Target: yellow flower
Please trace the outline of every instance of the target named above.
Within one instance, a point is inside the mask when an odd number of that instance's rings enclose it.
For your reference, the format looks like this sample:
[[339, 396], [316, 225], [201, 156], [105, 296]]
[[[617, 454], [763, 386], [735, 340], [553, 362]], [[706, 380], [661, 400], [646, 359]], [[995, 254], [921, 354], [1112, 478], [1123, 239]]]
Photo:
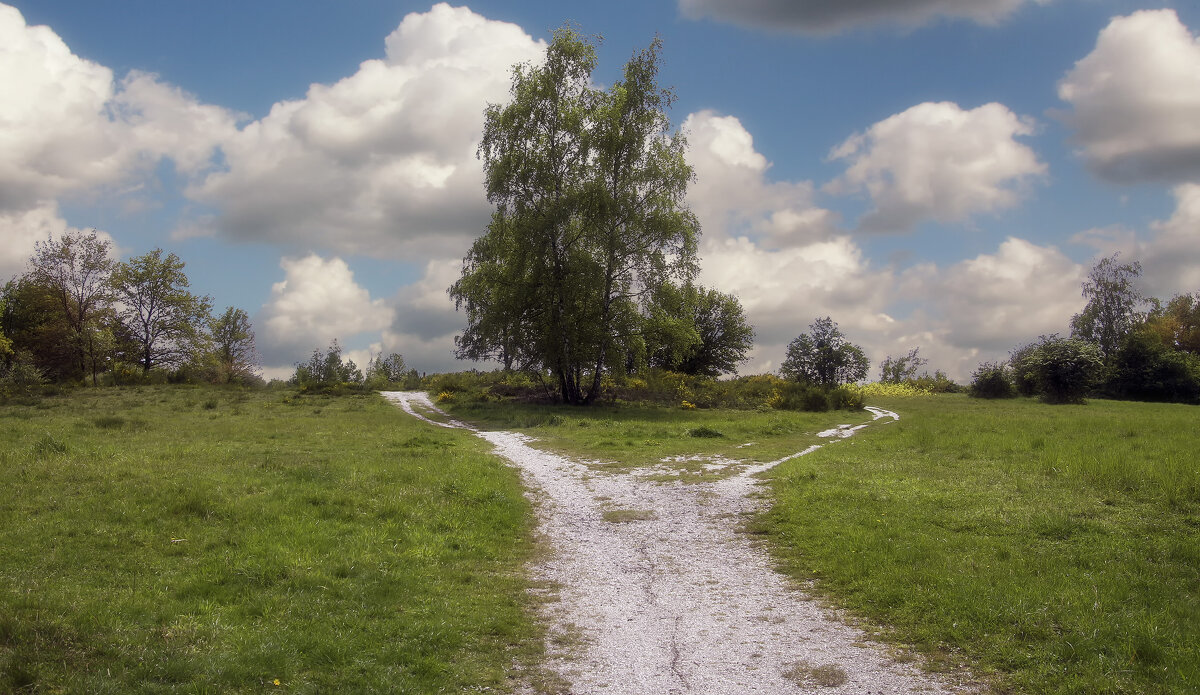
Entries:
[[273, 680], [273, 685], [278, 686], [282, 685], [281, 684], [280, 680], [277, 678]]

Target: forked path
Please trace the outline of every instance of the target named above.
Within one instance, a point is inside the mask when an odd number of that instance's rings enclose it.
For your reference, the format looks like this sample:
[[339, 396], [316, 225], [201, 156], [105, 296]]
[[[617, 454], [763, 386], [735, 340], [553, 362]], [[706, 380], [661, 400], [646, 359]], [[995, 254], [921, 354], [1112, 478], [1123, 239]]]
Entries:
[[[737, 473], [714, 482], [670, 481], [670, 467], [622, 472], [603, 471], [529, 446], [529, 438], [519, 433], [479, 431], [451, 419], [420, 392], [388, 392], [383, 395], [414, 416], [438, 426], [471, 429], [524, 472], [538, 513], [539, 529], [549, 540], [551, 552], [533, 568], [534, 579], [556, 588], [556, 600], [547, 602], [544, 616], [550, 629], [548, 667], [562, 678], [571, 693], [644, 694], [701, 693], [708, 695], [805, 692], [871, 694], [955, 692], [953, 687], [896, 660], [857, 629], [839, 621], [773, 568], [765, 550], [737, 531], [742, 522], [762, 508], [754, 474], [821, 447], [816, 446], [780, 460], [747, 468], [734, 461], [715, 460], [709, 466], [733, 466]], [[871, 423], [840, 427], [820, 434], [843, 439]], [[869, 408], [874, 422], [899, 419], [895, 413]]]

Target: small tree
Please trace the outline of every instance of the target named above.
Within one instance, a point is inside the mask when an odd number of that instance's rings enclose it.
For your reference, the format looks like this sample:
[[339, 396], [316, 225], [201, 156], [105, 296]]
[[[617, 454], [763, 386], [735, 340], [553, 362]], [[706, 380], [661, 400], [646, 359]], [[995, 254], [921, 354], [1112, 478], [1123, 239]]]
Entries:
[[826, 387], [855, 382], [866, 378], [870, 363], [859, 346], [849, 343], [830, 317], [816, 319], [810, 326], [810, 333], [800, 335], [788, 345], [785, 359], [781, 366], [781, 375], [790, 380]]
[[365, 382], [372, 388], [385, 388], [391, 385], [402, 383], [406, 381], [408, 369], [401, 355], [397, 353], [392, 353], [385, 357], [379, 355], [372, 358], [368, 365], [365, 375]]
[[1093, 343], [1076, 338], [1062, 338], [1056, 335], [1042, 336], [1026, 360], [1027, 368], [1042, 399], [1050, 403], [1082, 403], [1087, 393], [1100, 381], [1103, 365], [1099, 348]]
[[[111, 243], [101, 238], [93, 230], [87, 233], [69, 232], [36, 244], [28, 275], [32, 284], [46, 289], [54, 299], [60, 312], [58, 319], [64, 327], [61, 331], [67, 342], [59, 347], [70, 352], [77, 377], [88, 373], [90, 365], [94, 367], [99, 363], [99, 345], [96, 341], [110, 307], [112, 293], [109, 281], [116, 264], [111, 257]], [[93, 367], [92, 374], [93, 384], [97, 383], [97, 373]]]
[[1136, 288], [1136, 282], [1141, 274], [1141, 263], [1119, 264], [1119, 252], [1097, 262], [1082, 285], [1083, 296], [1088, 299], [1085, 309], [1071, 319], [1072, 337], [1082, 339], [1097, 345], [1105, 367], [1111, 367], [1113, 359], [1123, 339], [1142, 318], [1147, 301]]
[[897, 384], [915, 379], [920, 368], [928, 363], [929, 360], [919, 357], [919, 347], [911, 349], [906, 355], [896, 358], [888, 355], [880, 366], [880, 382]]
[[194, 295], [187, 291], [189, 282], [183, 270], [185, 263], [172, 252], [164, 258], [162, 249], [157, 249], [120, 264], [112, 274], [112, 285], [121, 304], [119, 315], [136, 343], [137, 360], [146, 376], [153, 367], [179, 367], [197, 355], [204, 338], [203, 329], [211, 311], [211, 298]]
[[291, 382], [305, 390], [321, 390], [349, 385], [357, 385], [363, 383], [363, 375], [352, 359], [342, 360], [340, 343], [335, 339], [325, 353], [315, 349], [307, 362], [297, 364]]
[[209, 359], [213, 373], [212, 378], [217, 383], [251, 382], [259, 379], [258, 373], [259, 359], [255, 343], [255, 337], [249, 317], [245, 311], [231, 306], [227, 308], [223, 314], [210, 320], [209, 325], [211, 344]]

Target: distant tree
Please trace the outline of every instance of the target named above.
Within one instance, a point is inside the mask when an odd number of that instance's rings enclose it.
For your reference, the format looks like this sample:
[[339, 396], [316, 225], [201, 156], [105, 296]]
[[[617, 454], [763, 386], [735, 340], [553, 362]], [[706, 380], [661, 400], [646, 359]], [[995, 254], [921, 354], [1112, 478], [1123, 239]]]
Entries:
[[1082, 403], [1090, 390], [1101, 381], [1104, 368], [1098, 345], [1078, 338], [1062, 338], [1057, 335], [1041, 336], [1026, 358], [1025, 366], [1042, 399], [1050, 403]]
[[391, 353], [385, 357], [381, 354], [372, 358], [365, 372], [365, 381], [374, 388], [403, 382], [407, 379], [408, 369], [402, 356], [397, 353]]
[[913, 380], [917, 377], [918, 370], [929, 362], [919, 356], [919, 346], [909, 351], [906, 355], [896, 358], [890, 355], [885, 358], [880, 367], [880, 383], [900, 383]]
[[204, 328], [210, 316], [211, 301], [210, 297], [193, 295], [187, 289], [190, 285], [184, 270], [185, 264], [175, 253], [169, 253], [164, 258], [162, 249], [157, 249], [120, 264], [112, 274], [112, 286], [121, 306], [119, 315], [136, 345], [136, 359], [146, 375], [155, 367], [179, 367], [195, 357], [201, 349], [204, 338]]
[[231, 306], [218, 317], [211, 318], [209, 322], [210, 340], [211, 344], [209, 353], [213, 372], [213, 380], [219, 383], [248, 382], [258, 379], [259, 358], [255, 343], [255, 337], [249, 317], [245, 311]]
[[[61, 329], [43, 325], [42, 334], [57, 333], [66, 341], [57, 348], [69, 354], [77, 375], [81, 376], [91, 371], [93, 384], [97, 383], [97, 366], [100, 362], [104, 320], [110, 309], [112, 294], [109, 281], [116, 263], [111, 257], [111, 243], [92, 232], [69, 232], [36, 244], [27, 276], [29, 283], [48, 292], [58, 307]], [[61, 371], [57, 376], [61, 378], [69, 376]]]
[[786, 356], [781, 366], [782, 377], [795, 381], [829, 387], [855, 382], [865, 378], [869, 368], [869, 361], [860, 347], [848, 342], [831, 317], [817, 318], [809, 327], [810, 333], [800, 335], [787, 346]]
[[1109, 374], [1106, 389], [1110, 395], [1120, 398], [1159, 401], [1196, 402], [1200, 399], [1200, 355], [1175, 349], [1148, 325], [1133, 331], [1126, 336], [1115, 356], [1113, 367]]
[[1164, 345], [1176, 350], [1187, 352], [1196, 355], [1200, 355], [1200, 293], [1176, 295], [1164, 307], [1156, 301], [1156, 306], [1150, 311], [1145, 323], [1145, 330], [1157, 336]]
[[1084, 309], [1071, 320], [1072, 337], [1082, 339], [1095, 344], [1106, 367], [1110, 367], [1123, 338], [1141, 320], [1147, 302], [1137, 289], [1136, 282], [1141, 274], [1141, 265], [1137, 261], [1127, 264], [1119, 264], [1119, 254], [1114, 254], [1097, 262], [1082, 285], [1083, 296], [1088, 300]]
[[347, 359], [343, 361], [341, 347], [336, 338], [324, 353], [315, 349], [307, 362], [297, 364], [291, 382], [306, 390], [322, 390], [347, 385], [357, 385], [363, 383], [364, 376], [353, 360]]
[[693, 174], [684, 157], [685, 141], [681, 133], [671, 133], [667, 111], [675, 96], [657, 86], [660, 41], [628, 61], [621, 78], [605, 91], [595, 88], [591, 75], [597, 61], [594, 47], [567, 28], [556, 31], [541, 64], [514, 67], [510, 104], [488, 106], [478, 155], [483, 159], [488, 199], [496, 206], [486, 234], [476, 240], [465, 259], [461, 277], [449, 290], [458, 308], [466, 311], [468, 325], [456, 343], [460, 359], [498, 358], [508, 367], [516, 365], [552, 375], [564, 403], [587, 404], [600, 395], [602, 373], [622, 364], [642, 330], [639, 303], [665, 282], [686, 282], [694, 275], [698, 225], [683, 199]]

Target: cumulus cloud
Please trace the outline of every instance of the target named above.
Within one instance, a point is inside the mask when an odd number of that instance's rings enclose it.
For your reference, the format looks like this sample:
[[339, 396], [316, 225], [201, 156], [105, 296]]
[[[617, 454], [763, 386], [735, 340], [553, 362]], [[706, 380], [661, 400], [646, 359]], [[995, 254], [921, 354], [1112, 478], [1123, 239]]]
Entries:
[[688, 190], [687, 202], [700, 219], [706, 237], [747, 235], [768, 246], [778, 248], [827, 239], [834, 234], [838, 220], [837, 214], [814, 204], [814, 188], [811, 182], [780, 182], [768, 180], [770, 162], [754, 149], [753, 138], [736, 117], [706, 110], [688, 115], [683, 125], [689, 144], [688, 159], [696, 174], [695, 184]]
[[[943, 17], [968, 20], [983, 24], [994, 24], [1003, 20], [1024, 4], [1026, 0], [744, 0], [736, 2], [728, 0], [679, 0], [679, 8], [684, 15], [694, 19], [708, 18], [754, 28], [812, 34], [829, 34], [860, 27], [879, 25], [897, 25], [910, 28], [926, 24]], [[1046, 0], [1034, 0], [1043, 5]]]
[[18, 9], [0, 4], [0, 82], [6, 90], [0, 106], [0, 211], [18, 212], [40, 208], [60, 196], [124, 184], [150, 173], [162, 157], [170, 157], [185, 173], [196, 173], [209, 164], [218, 142], [236, 130], [236, 116], [223, 108], [199, 104], [192, 96], [159, 81], [154, 75], [134, 72], [118, 83], [108, 68], [74, 55], [58, 35], [46, 26], [28, 26]]
[[1200, 173], [1200, 40], [1181, 22], [1173, 9], [1139, 11], [1129, 16], [1115, 18], [1100, 32], [1094, 51], [1077, 63], [1058, 84], [1059, 97], [1073, 106], [1073, 110], [1061, 116], [1075, 131], [1074, 137], [1089, 168], [1100, 177], [1118, 182], [1194, 180]]
[[1003, 353], [1020, 342], [1045, 334], [1068, 331], [1070, 318], [1084, 306], [1080, 284], [1087, 270], [1052, 246], [1042, 246], [1023, 239], [1008, 237], [993, 254], [982, 254], [942, 269], [930, 264], [917, 266], [905, 272], [900, 283], [901, 294], [921, 301], [930, 315], [918, 317], [936, 331], [948, 345], [961, 349], [973, 349], [990, 354]]
[[345, 341], [364, 333], [378, 333], [392, 325], [394, 311], [383, 299], [372, 299], [368, 291], [357, 283], [349, 266], [340, 258], [325, 259], [315, 254], [299, 258], [283, 258], [280, 263], [286, 279], [273, 285], [270, 298], [260, 312], [256, 325], [261, 326], [259, 335], [265, 364], [269, 366], [295, 363], [314, 349], [322, 349], [335, 339]]
[[[25, 272], [27, 263], [34, 253], [36, 243], [59, 237], [68, 232], [80, 233], [88, 231], [70, 227], [60, 215], [56, 204], [51, 202], [19, 211], [5, 211], [0, 208], [0, 239], [4, 240], [0, 247], [0, 283]], [[111, 242], [112, 238], [102, 232], [97, 235]]]
[[223, 144], [227, 169], [213, 173], [187, 191], [191, 197], [210, 205], [218, 212], [211, 223], [222, 236], [389, 257], [411, 252], [439, 255], [458, 253], [485, 227], [491, 210], [484, 196], [481, 166], [475, 156], [486, 104], [506, 100], [513, 63], [538, 60], [545, 46], [515, 25], [491, 20], [443, 3], [422, 14], [409, 14], [386, 40], [386, 57], [363, 62], [357, 72], [331, 85], [313, 84], [304, 99], [276, 103], [266, 117], [249, 124]]
[[1138, 260], [1142, 265], [1141, 289], [1145, 294], [1162, 299], [1168, 299], [1177, 294], [1200, 291], [1200, 184], [1190, 183], [1177, 185], [1173, 190], [1176, 206], [1170, 218], [1151, 223], [1149, 231], [1142, 233], [1121, 226], [1088, 230], [1075, 236], [1072, 240], [1095, 248], [1099, 255], [1106, 256], [1119, 251], [1124, 261]]
[[1034, 151], [1014, 138], [1033, 134], [1035, 126], [1031, 119], [1017, 116], [1000, 103], [990, 103], [968, 111], [951, 102], [925, 102], [875, 124], [863, 133], [855, 134], [831, 151], [830, 158], [847, 161], [847, 172], [825, 186], [828, 192], [841, 195], [865, 190], [875, 207], [858, 222], [861, 229], [876, 231], [909, 229], [921, 221], [961, 222], [978, 213], [993, 212], [1016, 204], [1030, 181], [1046, 173], [1046, 165], [1039, 161]]

